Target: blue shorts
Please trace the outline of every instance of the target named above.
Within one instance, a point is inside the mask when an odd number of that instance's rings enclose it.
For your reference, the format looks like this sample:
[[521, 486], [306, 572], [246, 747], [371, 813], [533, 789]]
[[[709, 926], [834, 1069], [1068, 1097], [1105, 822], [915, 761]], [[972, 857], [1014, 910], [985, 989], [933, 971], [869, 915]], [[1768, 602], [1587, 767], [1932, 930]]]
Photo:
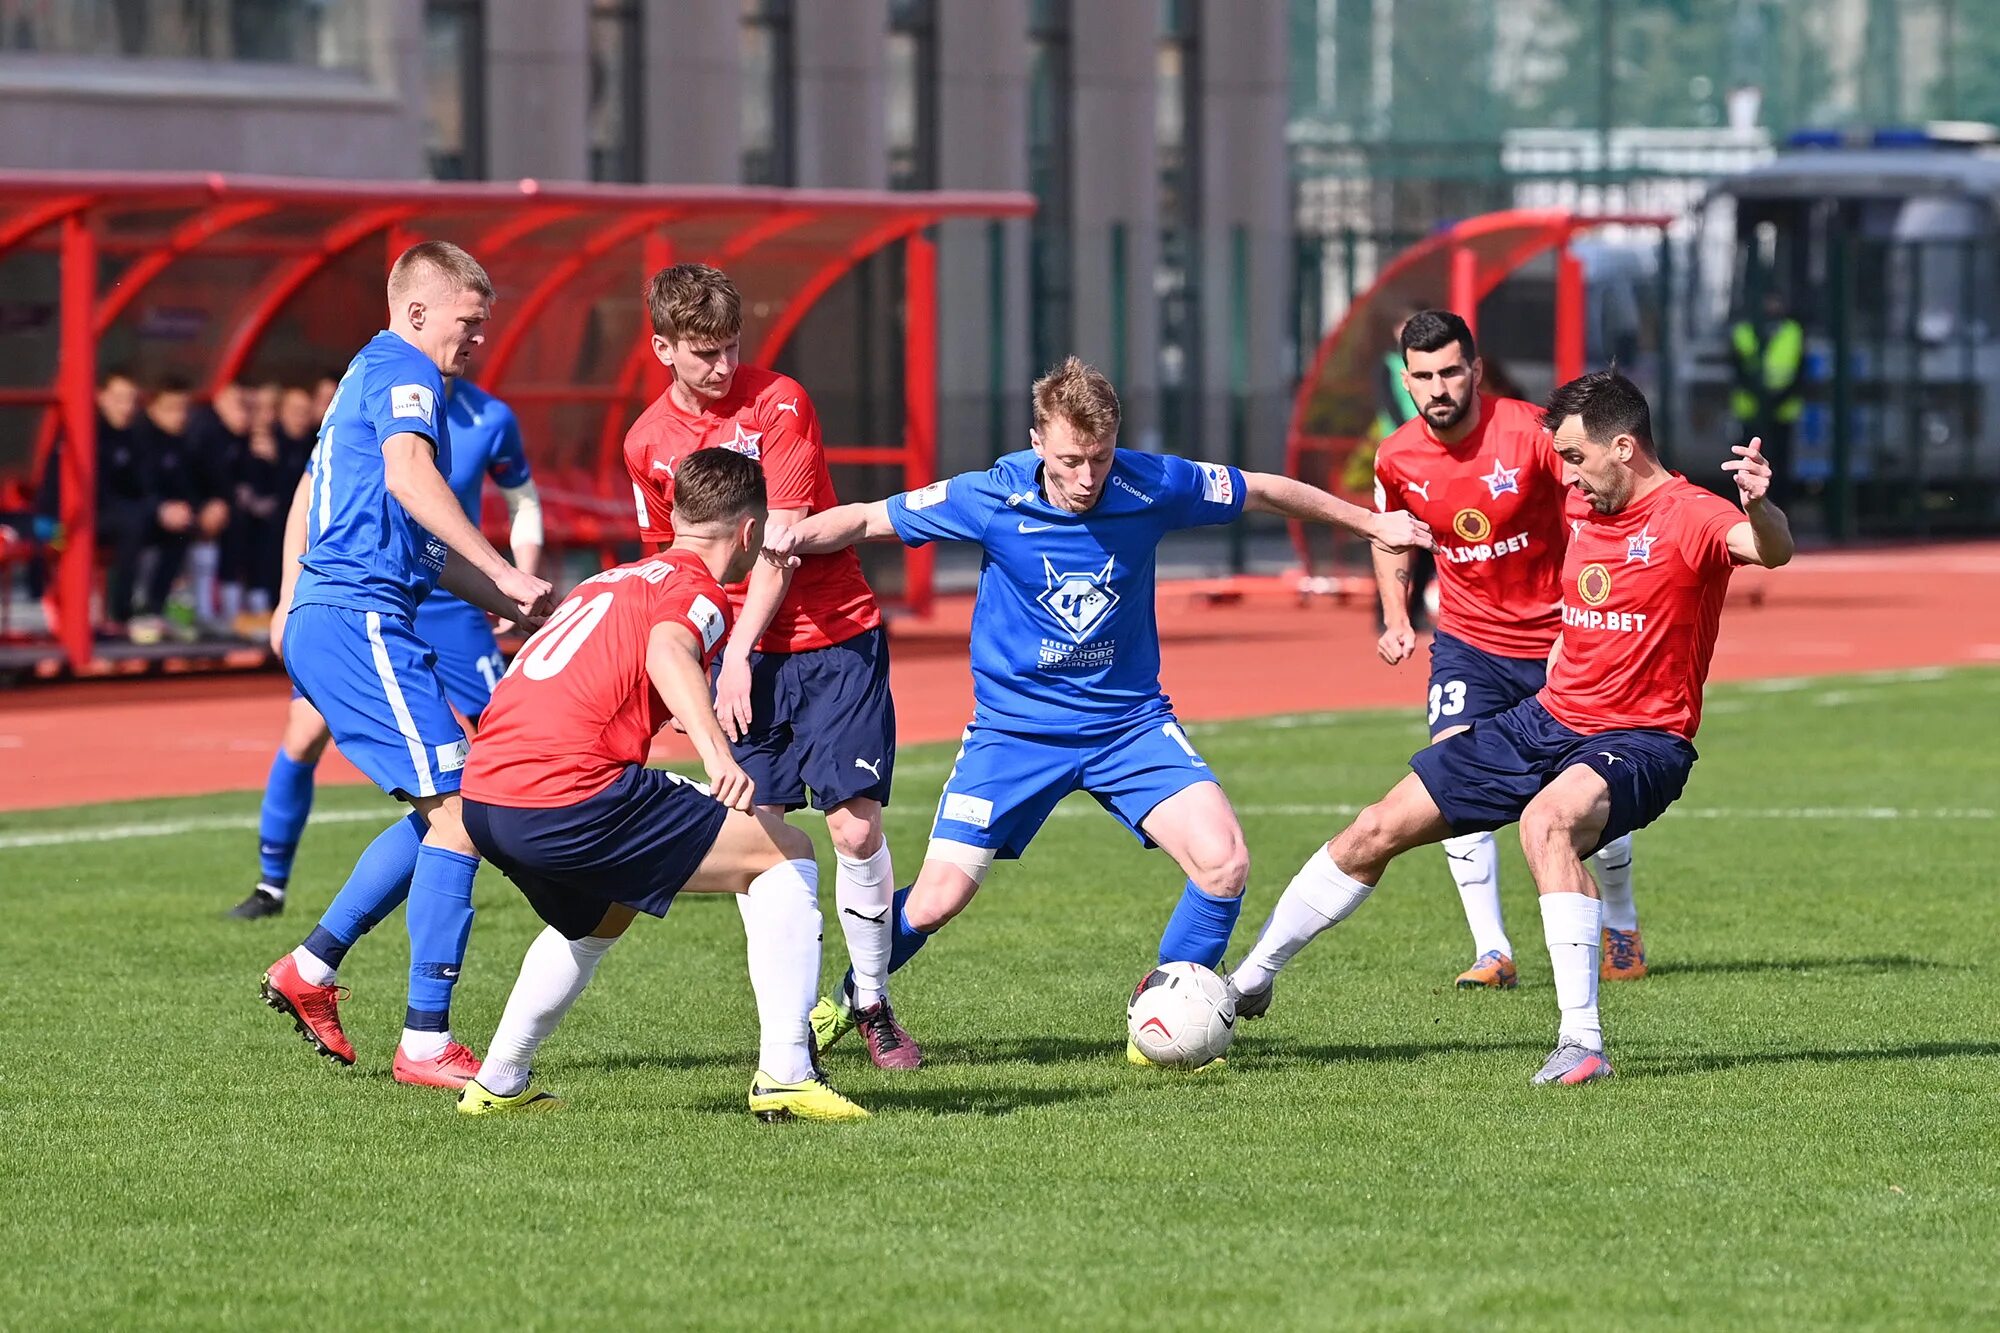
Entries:
[[453, 712], [434, 668], [435, 652], [416, 635], [410, 621], [392, 615], [315, 603], [292, 608], [284, 630], [284, 663], [297, 691], [323, 716], [342, 755], [389, 794], [407, 797], [425, 797], [458, 791], [468, 748], [466, 734]]
[[1610, 788], [1610, 811], [1598, 847], [1654, 822], [1682, 792], [1698, 755], [1691, 742], [1657, 729], [1631, 729], [1581, 734], [1556, 721], [1535, 697], [1506, 711], [1474, 723], [1468, 730], [1421, 750], [1409, 761], [1455, 835], [1498, 829], [1517, 820], [1533, 798], [1568, 767], [1583, 763], [1601, 776]]
[[808, 804], [823, 812], [856, 797], [889, 803], [895, 758], [895, 714], [889, 686], [889, 658], [886, 631], [880, 626], [832, 646], [795, 653], [754, 653], [751, 657], [751, 731], [731, 748], [737, 762], [756, 784], [756, 802], [795, 810]]
[[413, 623], [418, 637], [437, 651], [435, 669], [450, 701], [466, 717], [476, 721], [490, 701], [492, 691], [506, 667], [486, 612], [439, 590], [420, 603]]
[[1430, 646], [1430, 676], [1426, 720], [1432, 736], [1483, 718], [1495, 716], [1538, 693], [1546, 681], [1547, 657], [1524, 659], [1493, 654], [1445, 632], [1436, 631]]
[[[490, 701], [490, 694], [507, 667], [486, 615], [470, 604], [444, 594], [434, 593], [420, 604], [414, 624], [418, 637], [435, 651], [434, 669], [451, 705], [475, 724]], [[291, 697], [305, 697], [294, 683]]]
[[678, 891], [703, 863], [726, 818], [728, 810], [700, 785], [667, 772], [633, 765], [602, 791], [568, 807], [523, 808], [492, 805], [468, 798], [463, 803], [464, 825], [478, 852], [516, 883], [542, 920], [571, 940], [589, 936], [615, 902], [663, 917]]
[[997, 730], [976, 722], [968, 729], [939, 803], [931, 837], [994, 850], [999, 859], [1019, 858], [1060, 800], [1075, 791], [1086, 791], [1148, 848], [1155, 845], [1139, 827], [1146, 816], [1166, 799], [1194, 784], [1216, 780], [1171, 713], [1163, 711], [1105, 737], [1027, 735]]

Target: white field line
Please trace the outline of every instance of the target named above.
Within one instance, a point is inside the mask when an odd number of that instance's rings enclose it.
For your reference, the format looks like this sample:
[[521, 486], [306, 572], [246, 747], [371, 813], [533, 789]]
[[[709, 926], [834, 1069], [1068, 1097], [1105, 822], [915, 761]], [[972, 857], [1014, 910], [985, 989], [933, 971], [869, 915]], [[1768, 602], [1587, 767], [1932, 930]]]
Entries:
[[[1948, 807], [1928, 808], [1873, 806], [1725, 807], [1671, 807], [1667, 818], [1758, 821], [1992, 821], [2000, 818], [2000, 810], [1978, 807]], [[0, 850], [80, 845], [213, 832], [254, 832], [259, 824], [254, 814], [134, 823], [0, 835]], [[1243, 817], [1298, 818], [1337, 818], [1357, 815], [1362, 807], [1352, 803], [1318, 804], [1253, 804], [1236, 807]], [[312, 824], [379, 823], [386, 826], [394, 816], [394, 809], [358, 811], [329, 811], [313, 815]], [[1098, 809], [1080, 803], [1060, 807], [1053, 813], [1056, 818], [1099, 818]]]

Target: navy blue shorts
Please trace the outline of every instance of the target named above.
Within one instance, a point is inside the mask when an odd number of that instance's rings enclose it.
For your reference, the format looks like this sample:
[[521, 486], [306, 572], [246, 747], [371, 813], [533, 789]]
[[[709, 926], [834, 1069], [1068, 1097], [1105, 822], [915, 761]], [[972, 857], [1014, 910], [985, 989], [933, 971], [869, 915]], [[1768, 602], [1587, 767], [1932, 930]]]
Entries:
[[613, 904], [624, 904], [658, 917], [665, 915], [674, 896], [700, 866], [719, 834], [728, 810], [699, 784], [667, 772], [633, 765], [604, 790], [569, 807], [525, 808], [492, 805], [468, 798], [463, 799], [463, 824], [479, 852], [519, 887], [542, 920], [572, 940], [590, 935]]
[[1655, 728], [1619, 730], [1586, 735], [1558, 723], [1536, 698], [1530, 698], [1503, 713], [1473, 723], [1470, 729], [1418, 752], [1409, 762], [1456, 835], [1493, 830], [1515, 822], [1533, 798], [1568, 767], [1583, 763], [1604, 778], [1610, 789], [1610, 813], [1598, 847], [1654, 822], [1682, 792], [1698, 754], [1690, 742]]
[[793, 653], [754, 653], [751, 657], [751, 731], [731, 748], [737, 762], [755, 782], [757, 803], [797, 810], [808, 803], [822, 811], [863, 796], [888, 805], [895, 761], [895, 714], [889, 686], [889, 658], [886, 631], [880, 626], [830, 647]]
[[1493, 654], [1445, 632], [1436, 631], [1430, 646], [1430, 676], [1426, 721], [1432, 735], [1499, 714], [1538, 693], [1546, 681], [1547, 657], [1524, 659]]

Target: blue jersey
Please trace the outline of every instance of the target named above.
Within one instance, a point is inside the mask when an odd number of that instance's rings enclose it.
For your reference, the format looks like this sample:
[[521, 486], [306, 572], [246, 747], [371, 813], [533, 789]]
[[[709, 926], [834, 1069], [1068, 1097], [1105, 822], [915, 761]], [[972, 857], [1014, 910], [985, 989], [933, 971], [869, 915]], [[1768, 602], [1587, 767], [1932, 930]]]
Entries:
[[[523, 485], [532, 479], [518, 424], [511, 407], [471, 382], [457, 380], [450, 386], [446, 414], [450, 444], [448, 482], [471, 523], [480, 526], [484, 483], [488, 477], [504, 489]], [[439, 588], [422, 603], [423, 608], [455, 606], [460, 600]], [[420, 609], [420, 618], [430, 618]]]
[[1160, 656], [1155, 609], [1155, 553], [1161, 538], [1176, 529], [1228, 522], [1240, 514], [1245, 500], [1243, 475], [1229, 467], [1119, 449], [1101, 499], [1086, 513], [1072, 513], [1050, 505], [1041, 492], [1039, 459], [1031, 450], [1007, 455], [985, 473], [967, 473], [890, 499], [887, 511], [899, 537], [913, 547], [935, 540], [977, 541], [985, 550], [970, 634], [977, 724], [1040, 734], [1097, 734], [1167, 708], [1158, 680]]
[[323, 604], [408, 618], [442, 573], [446, 546], [423, 528], [387, 491], [383, 443], [397, 433], [413, 433], [433, 442], [440, 472], [450, 476], [451, 464], [443, 381], [435, 365], [411, 343], [393, 332], [379, 332], [350, 363], [328, 408], [308, 470], [311, 486], [306, 546], [292, 604]]

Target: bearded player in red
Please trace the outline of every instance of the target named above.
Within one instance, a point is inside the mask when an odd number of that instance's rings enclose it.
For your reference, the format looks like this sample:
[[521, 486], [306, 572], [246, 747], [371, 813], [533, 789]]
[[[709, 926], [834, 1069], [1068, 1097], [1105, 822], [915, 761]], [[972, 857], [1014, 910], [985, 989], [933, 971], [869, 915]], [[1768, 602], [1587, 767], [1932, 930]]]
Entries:
[[[721, 582], [741, 579], [760, 550], [766, 511], [764, 475], [754, 461], [738, 453], [711, 448], [681, 460], [669, 550], [586, 579], [525, 645], [494, 692], [463, 775], [464, 823], [473, 843], [520, 888], [548, 927], [530, 947], [484, 1064], [460, 1095], [459, 1111], [468, 1114], [540, 1109], [556, 1100], [531, 1082], [533, 1056], [586, 986], [604, 954], [641, 911], [663, 917], [678, 892], [726, 892], [756, 899], [745, 915], [750, 974], [763, 1035], [748, 1107], [761, 1119], [854, 1120], [868, 1114], [827, 1085], [815, 1064], [809, 1021], [821, 971], [817, 870], [810, 838], [755, 805], [756, 787], [733, 757], [710, 704], [708, 667], [727, 636], [730, 614]], [[671, 718], [684, 728], [707, 769], [709, 788], [645, 765], [653, 738]]]
[[1357, 910], [1395, 857], [1413, 848], [1518, 821], [1523, 849], [1537, 885], [1560, 1013], [1558, 1044], [1532, 1082], [1571, 1085], [1611, 1076], [1598, 1011], [1601, 902], [1584, 860], [1604, 844], [1653, 822], [1680, 795], [1697, 756], [1693, 743], [1728, 579], [1736, 565], [1780, 566], [1795, 549], [1786, 516], [1767, 498], [1772, 473], [1754, 439], [1722, 467], [1735, 475], [1741, 508], [1665, 469], [1652, 442], [1649, 409], [1638, 388], [1616, 372], [1596, 372], [1569, 382], [1555, 391], [1543, 416], [1572, 495], [1561, 585], [1562, 631], [1545, 686], [1536, 696], [1412, 756], [1410, 774], [1309, 860], [1288, 886], [1255, 947], [1230, 979], [1241, 1016], [1258, 1018], [1269, 1008], [1275, 975], [1309, 940]]
[[[837, 997], [815, 1009], [812, 1022], [822, 1048], [857, 1026], [876, 1066], [912, 1070], [921, 1064], [921, 1051], [896, 1021], [886, 996], [894, 878], [881, 820], [893, 780], [896, 736], [886, 633], [854, 550], [804, 557], [794, 570], [760, 562], [743, 585], [731, 589], [737, 616], [715, 680], [716, 710], [738, 761], [757, 784], [760, 804], [779, 816], [808, 804], [822, 811], [836, 855], [835, 901], [852, 968]], [[740, 361], [741, 301], [728, 276], [711, 266], [689, 263], [662, 269], [649, 283], [647, 298], [654, 354], [672, 371], [673, 382], [630, 428], [624, 447], [643, 539], [664, 543], [674, 537], [669, 518], [680, 460], [696, 449], [718, 445], [759, 461], [768, 482], [772, 533], [837, 504], [812, 401], [796, 380]], [[753, 911], [755, 894], [739, 905]]]
[[[1426, 522], [1437, 536], [1438, 623], [1431, 645], [1426, 722], [1435, 743], [1536, 695], [1545, 683], [1549, 654], [1560, 630], [1559, 581], [1569, 530], [1563, 514], [1568, 487], [1536, 405], [1481, 393], [1482, 368], [1472, 334], [1460, 315], [1428, 309], [1410, 316], [1399, 332], [1404, 384], [1420, 412], [1382, 442], [1375, 462], [1377, 510], [1407, 510]], [[1500, 907], [1497, 845], [1491, 832], [1450, 837], [1442, 843], [1473, 938], [1475, 961], [1455, 981], [1460, 988], [1513, 988], [1518, 978]], [[1603, 895], [1605, 925], [1602, 978], [1639, 979], [1646, 970], [1632, 889], [1630, 835], [1609, 841], [1590, 858]], [[1385, 621], [1377, 652], [1392, 667], [1414, 655], [1417, 640], [1409, 616], [1411, 556], [1377, 550], [1372, 555]]]

